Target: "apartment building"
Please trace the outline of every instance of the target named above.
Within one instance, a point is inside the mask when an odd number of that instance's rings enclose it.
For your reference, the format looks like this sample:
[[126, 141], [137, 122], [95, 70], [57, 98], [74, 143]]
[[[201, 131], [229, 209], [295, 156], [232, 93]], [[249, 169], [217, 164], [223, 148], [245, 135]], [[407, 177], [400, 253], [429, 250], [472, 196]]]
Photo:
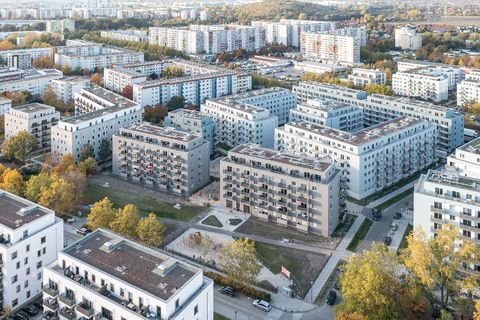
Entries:
[[152, 77], [160, 77], [165, 66], [164, 61], [150, 61], [148, 62], [138, 63], [104, 69], [104, 87], [115, 92], [120, 92], [127, 86], [133, 86], [133, 84], [145, 82]]
[[357, 106], [363, 109], [364, 123], [365, 126], [371, 126], [401, 116], [407, 116], [427, 120], [437, 126], [437, 150], [436, 155], [444, 159], [458, 147], [464, 143], [464, 115], [455, 109], [427, 102], [401, 97], [394, 97], [375, 94], [369, 96], [363, 90], [356, 90], [339, 86], [307, 81], [293, 86], [293, 92], [297, 94], [298, 100], [302, 102], [308, 99], [318, 98], [336, 100]]
[[397, 63], [398, 72], [410, 72], [420, 74], [430, 75], [437, 76], [446, 76], [448, 79], [448, 90], [453, 91], [457, 89], [457, 84], [465, 78], [465, 73], [464, 69], [460, 67], [447, 64], [437, 63], [428, 61], [414, 60], [404, 60]]
[[317, 159], [304, 157], [264, 148], [251, 144], [242, 144], [229, 151], [227, 156], [220, 161], [220, 201], [223, 206], [244, 212], [282, 226], [290, 226], [300, 231], [316, 233], [327, 237], [331, 236], [339, 221], [341, 204], [344, 200], [344, 195], [340, 187], [341, 174], [330, 158], [323, 158]]
[[42, 287], [43, 272], [42, 268], [57, 260], [57, 252], [62, 249], [64, 244], [63, 223], [62, 219], [56, 217], [54, 211], [27, 200], [23, 198], [0, 189], [0, 205], [2, 217], [0, 225], [0, 249], [2, 280], [2, 289], [0, 293], [0, 307], [10, 306], [14, 311], [27, 302], [41, 293]]
[[457, 105], [462, 107], [467, 105], [470, 103], [475, 103], [480, 101], [480, 70], [468, 70], [465, 75], [465, 79], [459, 83], [458, 82], [457, 89]]
[[0, 92], [6, 92], [27, 91], [34, 96], [39, 96], [43, 94], [48, 87], [52, 84], [53, 80], [59, 79], [63, 77], [63, 73], [55, 69], [43, 69], [13, 70], [9, 68], [2, 68], [0, 71]]
[[392, 75], [392, 89], [396, 95], [405, 96], [438, 102], [440, 102], [448, 99], [448, 77], [440, 74], [431, 74], [419, 73], [415, 71], [408, 71], [404, 72], [398, 72]]
[[111, 146], [112, 137], [120, 128], [134, 123], [138, 123], [142, 121], [143, 108], [137, 104], [119, 95], [100, 87], [95, 87], [84, 89], [79, 93], [75, 94], [75, 108], [76, 116], [60, 120], [57, 125], [52, 127], [51, 140], [52, 160], [59, 161], [65, 154], [71, 154], [76, 162], [80, 160], [80, 151], [84, 144], [89, 144], [94, 148], [96, 159], [98, 157], [102, 140], [107, 140]]
[[252, 78], [250, 74], [231, 71], [218, 72], [163, 80], [156, 80], [133, 84], [133, 100], [142, 106], [159, 104], [165, 104], [170, 101], [173, 96], [183, 96], [186, 103], [190, 104], [199, 105], [208, 99], [229, 95], [251, 90], [252, 84]]
[[11, 100], [3, 97], [0, 97], [0, 116], [4, 115], [4, 114], [8, 113], [8, 112], [11, 108]]
[[58, 33], [63, 34], [67, 31], [71, 32], [75, 31], [75, 20], [69, 19], [54, 19], [56, 20], [52, 20], [46, 21], [46, 32], [51, 33]]
[[74, 94], [81, 92], [82, 89], [92, 87], [91, 79], [87, 77], [77, 76], [72, 76], [70, 77], [66, 77], [59, 79], [53, 80], [51, 86], [57, 98], [65, 103], [74, 99]]
[[56, 48], [55, 58], [55, 63], [62, 67], [68, 66], [73, 69], [87, 69], [91, 71], [100, 68], [105, 68], [114, 65], [124, 65], [144, 62], [144, 53], [125, 49], [117, 47], [91, 43], [84, 43], [82, 44], [69, 45]]
[[302, 32], [308, 32], [327, 31], [334, 30], [335, 26], [335, 22], [325, 21], [295, 20], [296, 19], [282, 19], [278, 22], [268, 21], [252, 21], [250, 25], [265, 28], [266, 32], [266, 42], [272, 44], [282, 44], [286, 46], [300, 47], [301, 35]]
[[58, 123], [61, 114], [53, 107], [38, 103], [29, 104], [10, 108], [9, 112], [5, 114], [5, 139], [9, 139], [23, 131], [25, 131], [33, 135], [37, 140], [37, 149], [50, 148], [51, 132], [51, 128]]
[[210, 148], [209, 143], [204, 141], [202, 136], [198, 134], [182, 131], [169, 127], [160, 127], [144, 123], [134, 124], [120, 129], [118, 134], [113, 135], [112, 162], [112, 172], [116, 175], [166, 191], [172, 192], [182, 196], [188, 196], [210, 182], [209, 166], [210, 162]]
[[31, 49], [20, 49], [0, 51], [0, 60], [3, 60], [7, 66], [16, 69], [32, 69], [32, 61], [44, 57], [53, 57], [53, 48], [33, 48]]
[[215, 143], [214, 139], [215, 133], [215, 122], [213, 117], [195, 110], [183, 109], [178, 109], [168, 113], [168, 116], [165, 118], [163, 123], [165, 127], [172, 127], [176, 129], [201, 135], [204, 142], [209, 143], [210, 155], [215, 151]]
[[309, 100], [305, 103], [298, 104], [295, 108], [290, 110], [290, 114], [289, 121], [294, 122], [300, 122], [304, 121], [344, 131], [351, 132], [359, 130], [363, 128], [363, 110], [353, 105], [333, 100], [313, 99], [314, 100]]
[[386, 72], [376, 69], [352, 68], [352, 74], [348, 75], [348, 80], [352, 82], [356, 86], [363, 86], [367, 84], [386, 84]]
[[103, 38], [105, 38], [113, 40], [123, 41], [138, 42], [147, 42], [149, 41], [149, 37], [146, 31], [140, 30], [111, 30], [109, 31], [101, 31], [100, 36]]
[[436, 161], [435, 149], [436, 127], [427, 121], [408, 117], [401, 117], [351, 133], [308, 122], [293, 122], [275, 130], [275, 149], [312, 157], [331, 156], [346, 178], [347, 194], [356, 199], [361, 199], [390, 186], [405, 178], [413, 175]]
[[143, 320], [148, 319], [172, 319], [213, 320], [213, 281], [203, 276], [201, 269], [180, 261], [163, 252], [144, 246], [103, 229], [98, 229], [60, 251], [56, 262], [44, 267], [43, 290], [44, 318], [79, 319]]
[[395, 29], [395, 36], [394, 34], [395, 42], [395, 47], [400, 48], [404, 50], [415, 51], [419, 50], [422, 46], [422, 42], [423, 38], [421, 33], [417, 33], [415, 26], [407, 26]]

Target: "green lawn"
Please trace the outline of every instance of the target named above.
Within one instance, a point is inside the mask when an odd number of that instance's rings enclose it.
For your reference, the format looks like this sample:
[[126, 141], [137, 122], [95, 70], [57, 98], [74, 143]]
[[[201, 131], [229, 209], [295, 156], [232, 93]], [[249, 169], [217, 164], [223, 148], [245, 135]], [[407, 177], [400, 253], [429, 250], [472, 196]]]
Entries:
[[367, 218], [366, 217], [362, 224], [359, 228], [354, 237], [346, 249], [352, 252], [356, 252], [356, 250], [367, 234], [369, 230], [373, 223], [373, 221]]
[[223, 227], [223, 224], [219, 221], [217, 217], [213, 215], [211, 215], [209, 216], [201, 222], [202, 224], [217, 227]]
[[395, 196], [381, 204], [375, 207], [376, 209], [383, 210], [389, 207], [403, 199], [407, 197], [408, 196], [413, 194], [414, 188], [409, 188], [409, 189]]
[[409, 224], [408, 225], [403, 236], [400, 244], [398, 248], [397, 253], [401, 253], [402, 250], [406, 248], [407, 248], [407, 237], [413, 230], [413, 225]]
[[230, 320], [230, 319], [220, 314], [216, 313], [214, 313], [214, 320]]
[[348, 214], [346, 214], [344, 221], [337, 225], [337, 226], [333, 233], [333, 236], [338, 236], [342, 237], [343, 235], [347, 233], [351, 226], [355, 221], [357, 217], [356, 215]]
[[243, 221], [241, 220], [243, 219], [233, 218], [228, 220], [230, 225], [236, 226], [237, 225], [241, 223]]
[[147, 214], [151, 212], [155, 213], [158, 217], [179, 220], [189, 220], [201, 213], [203, 209], [202, 207], [190, 206], [182, 206], [182, 208], [178, 210], [173, 207], [174, 204], [163, 201], [159, 199], [144, 195], [127, 191], [121, 192], [112, 186], [107, 188], [97, 184], [89, 184], [86, 188], [83, 195], [83, 203], [88, 205], [107, 197], [112, 201], [115, 207], [122, 207], [129, 203], [136, 205], [143, 214]]

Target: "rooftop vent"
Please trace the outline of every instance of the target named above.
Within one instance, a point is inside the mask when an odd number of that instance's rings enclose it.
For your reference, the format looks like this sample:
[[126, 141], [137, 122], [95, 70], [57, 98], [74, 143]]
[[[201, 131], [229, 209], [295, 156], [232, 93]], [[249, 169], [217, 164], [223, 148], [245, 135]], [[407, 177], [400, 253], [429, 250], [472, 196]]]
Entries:
[[160, 264], [153, 270], [153, 272], [163, 277], [167, 275], [170, 271], [174, 269], [177, 263], [177, 261], [173, 259], [169, 259], [164, 261]]

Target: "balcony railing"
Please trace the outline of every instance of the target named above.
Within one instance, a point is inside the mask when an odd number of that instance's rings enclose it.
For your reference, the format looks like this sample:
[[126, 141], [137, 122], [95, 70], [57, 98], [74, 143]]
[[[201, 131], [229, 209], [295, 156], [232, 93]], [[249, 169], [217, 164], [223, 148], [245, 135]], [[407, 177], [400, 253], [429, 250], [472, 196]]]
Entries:
[[55, 311], [58, 310], [58, 303], [56, 299], [52, 298], [47, 298], [43, 300], [43, 306], [51, 310], [51, 311]]
[[51, 296], [52, 297], [57, 297], [59, 293], [58, 290], [59, 289], [54, 289], [47, 286], [44, 286], [43, 288], [43, 292]]
[[61, 302], [65, 304], [70, 307], [74, 306], [75, 304], [75, 299], [72, 297], [67, 296], [64, 294], [63, 294], [59, 296], [60, 303]]
[[64, 307], [60, 309], [59, 314], [63, 317], [69, 320], [75, 320], [76, 318], [76, 313], [74, 309], [75, 308], [70, 308]]
[[94, 312], [92, 306], [88, 307], [83, 303], [79, 303], [76, 307], [77, 312], [81, 313], [83, 315], [88, 318], [92, 317]]

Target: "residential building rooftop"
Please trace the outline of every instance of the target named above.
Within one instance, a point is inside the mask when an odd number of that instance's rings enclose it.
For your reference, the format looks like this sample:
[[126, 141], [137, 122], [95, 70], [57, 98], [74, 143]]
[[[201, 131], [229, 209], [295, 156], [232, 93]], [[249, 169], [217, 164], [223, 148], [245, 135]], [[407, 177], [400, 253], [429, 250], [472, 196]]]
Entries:
[[54, 107], [49, 106], [44, 104], [36, 103], [30, 103], [32, 104], [28, 104], [15, 107], [11, 107], [16, 111], [20, 111], [26, 113], [33, 113], [44, 110], [54, 110]]
[[26, 224], [30, 223], [43, 216], [50, 213], [46, 208], [41, 207], [37, 204], [22, 198], [14, 196], [0, 189], [0, 224], [10, 229], [14, 230]]
[[[143, 135], [146, 134], [151, 135], [162, 138], [166, 138], [176, 140], [183, 142], [188, 142], [198, 138], [200, 138], [200, 136], [194, 133], [177, 130], [171, 127], [161, 127], [152, 125], [148, 123], [141, 123], [139, 124], [133, 124], [127, 127], [121, 129], [122, 134], [125, 135], [129, 133], [139, 133]], [[150, 143], [152, 143], [155, 141], [150, 141], [152, 139], [148, 139]]]
[[475, 154], [480, 155], [480, 138], [477, 138], [457, 148], [459, 150], [464, 151]]

